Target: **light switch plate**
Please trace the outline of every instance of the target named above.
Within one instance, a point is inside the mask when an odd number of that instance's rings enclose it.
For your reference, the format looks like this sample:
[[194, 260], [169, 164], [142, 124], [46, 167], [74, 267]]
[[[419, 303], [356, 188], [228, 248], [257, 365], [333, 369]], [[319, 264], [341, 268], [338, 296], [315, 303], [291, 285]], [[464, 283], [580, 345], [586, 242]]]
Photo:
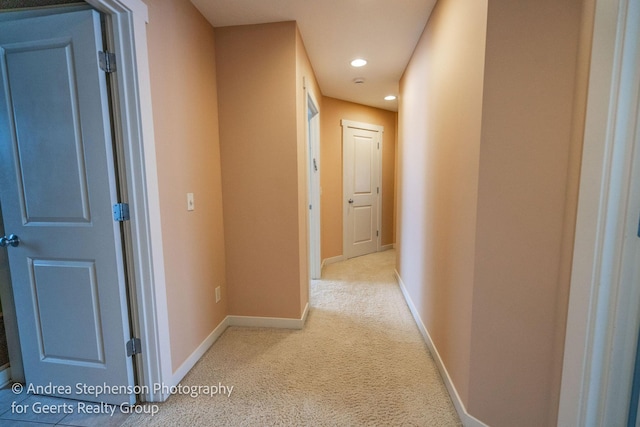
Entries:
[[192, 193], [187, 193], [187, 210], [190, 211], [194, 211], [195, 207], [194, 200], [194, 194]]

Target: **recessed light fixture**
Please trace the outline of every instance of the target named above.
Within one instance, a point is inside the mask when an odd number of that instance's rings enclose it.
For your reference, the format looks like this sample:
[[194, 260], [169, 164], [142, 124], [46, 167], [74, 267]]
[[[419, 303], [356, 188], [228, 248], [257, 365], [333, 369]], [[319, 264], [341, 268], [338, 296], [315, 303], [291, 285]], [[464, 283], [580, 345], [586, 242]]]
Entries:
[[384, 99], [388, 101], [396, 100], [398, 98], [394, 95], [387, 95], [389, 96], [385, 96]]
[[365, 79], [361, 77], [358, 77], [353, 80], [353, 82], [356, 84], [363, 84], [365, 81]]
[[352, 60], [350, 64], [354, 67], [361, 67], [367, 64], [367, 62], [366, 60], [361, 58], [357, 58], [357, 59]]

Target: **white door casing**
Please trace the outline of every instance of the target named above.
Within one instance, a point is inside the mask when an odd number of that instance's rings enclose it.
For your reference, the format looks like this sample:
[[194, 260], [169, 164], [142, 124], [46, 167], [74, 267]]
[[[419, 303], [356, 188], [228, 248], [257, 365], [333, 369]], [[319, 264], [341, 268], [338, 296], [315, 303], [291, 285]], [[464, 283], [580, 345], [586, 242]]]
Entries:
[[587, 109], [577, 218], [558, 421], [558, 425], [600, 426], [605, 425], [626, 425], [633, 371], [633, 360], [640, 321], [640, 290], [638, 286], [638, 221], [640, 214], [640, 73], [640, 2], [632, 0], [596, 0]]
[[[134, 393], [97, 395], [76, 393], [76, 384], [125, 386], [132, 390], [134, 379], [132, 359], [126, 354], [126, 344], [130, 336], [120, 223], [113, 220], [112, 205], [118, 201], [105, 73], [98, 67], [98, 53], [102, 48], [102, 32], [99, 12], [86, 10], [0, 23], [1, 80], [0, 95], [1, 158], [3, 167], [0, 173], [2, 206], [5, 231], [19, 236], [21, 244], [8, 250], [26, 382], [30, 385], [70, 386], [74, 398], [118, 404], [135, 401]], [[53, 393], [70, 398], [67, 393]]]
[[118, 123], [116, 141], [123, 155], [121, 161], [126, 176], [125, 183], [129, 201], [131, 218], [128, 223], [130, 240], [130, 266], [135, 294], [134, 309], [132, 313], [134, 325], [139, 327], [142, 352], [138, 358], [143, 362], [136, 365], [140, 385], [144, 387], [139, 399], [151, 402], [166, 400], [170, 395], [165, 388], [156, 388], [158, 384], [177, 384], [183, 377], [174, 375], [171, 358], [162, 233], [152, 105], [146, 25], [149, 21], [147, 6], [140, 0], [85, 0], [107, 17], [107, 45], [116, 54], [117, 70], [112, 81], [117, 91], [115, 102], [117, 106], [114, 119]]
[[321, 275], [321, 262], [320, 201], [320, 138], [319, 134], [320, 122], [319, 112], [315, 98], [311, 93], [307, 91], [307, 132], [309, 164], [308, 165], [308, 189], [309, 211], [309, 241], [310, 273], [311, 279], [319, 279]]
[[115, 119], [118, 123], [116, 139], [123, 154], [121, 165], [124, 169], [131, 219], [128, 223], [130, 239], [130, 271], [132, 275], [135, 294], [133, 317], [140, 330], [142, 353], [138, 356], [142, 363], [136, 364], [140, 385], [144, 388], [139, 399], [150, 402], [163, 401], [170, 397], [165, 388], [156, 388], [160, 384], [177, 385], [182, 378], [181, 374], [174, 375], [171, 358], [162, 233], [152, 105], [146, 26], [149, 20], [147, 6], [140, 0], [85, 0], [107, 17], [107, 43], [116, 56], [118, 70], [113, 75], [117, 93]]
[[380, 157], [382, 141], [383, 127], [346, 120], [342, 120], [343, 138], [343, 252], [346, 259], [379, 251], [379, 235], [381, 215], [380, 211], [381, 187], [381, 174]]

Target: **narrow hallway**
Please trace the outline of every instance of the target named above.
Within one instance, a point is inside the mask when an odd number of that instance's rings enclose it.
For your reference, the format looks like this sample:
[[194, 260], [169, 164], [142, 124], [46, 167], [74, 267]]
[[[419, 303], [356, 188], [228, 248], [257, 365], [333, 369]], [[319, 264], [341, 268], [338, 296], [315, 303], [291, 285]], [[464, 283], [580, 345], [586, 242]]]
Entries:
[[10, 389], [0, 390], [0, 421], [3, 425], [130, 426], [262, 426], [273, 425], [296, 426], [321, 426], [403, 425], [448, 427], [461, 425], [435, 364], [416, 326], [394, 277], [395, 251], [389, 250], [329, 265], [324, 268], [321, 280], [313, 280], [311, 287], [311, 309], [304, 330], [229, 327], [179, 385], [166, 403], [140, 406], [127, 412], [141, 411], [128, 416], [118, 406], [90, 416], [78, 413], [40, 415], [11, 411], [11, 402], [35, 408], [36, 404], [52, 406], [67, 404], [77, 409], [81, 402], [25, 394], [14, 395]]
[[[163, 404], [158, 405], [158, 413], [154, 415], [131, 415], [124, 425], [254, 426], [273, 425], [389, 425], [454, 426], [461, 425], [434, 363], [411, 316], [394, 277], [395, 251], [386, 251], [326, 266], [321, 280], [314, 280], [311, 287], [311, 309], [305, 328], [299, 331], [293, 330], [229, 327], [226, 331], [181, 383], [182, 389]], [[211, 386], [208, 391], [197, 386]]]

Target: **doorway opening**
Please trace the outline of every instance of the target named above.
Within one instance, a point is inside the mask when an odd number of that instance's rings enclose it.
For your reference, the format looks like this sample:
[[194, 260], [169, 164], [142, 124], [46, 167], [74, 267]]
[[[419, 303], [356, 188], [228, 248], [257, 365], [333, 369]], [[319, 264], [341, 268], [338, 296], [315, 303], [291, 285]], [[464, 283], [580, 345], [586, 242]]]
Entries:
[[[115, 53], [117, 68], [113, 89], [118, 94], [114, 112], [117, 122], [116, 128], [123, 160], [119, 173], [127, 178], [122, 189], [128, 194], [130, 207], [130, 219], [126, 225], [130, 237], [127, 261], [131, 266], [128, 276], [132, 278], [135, 302], [132, 306], [131, 315], [139, 326], [141, 354], [136, 355], [142, 363], [137, 368], [140, 384], [145, 392], [139, 396], [140, 401], [165, 401], [169, 392], [155, 390], [152, 385], [161, 383], [172, 384], [178, 382], [173, 377], [170, 356], [168, 317], [165, 284], [164, 261], [159, 213], [159, 197], [151, 103], [146, 28], [148, 13], [146, 6], [138, 0], [87, 0], [86, 3], [105, 15], [107, 26], [107, 40]], [[12, 378], [21, 381], [14, 371], [15, 365], [12, 360]], [[41, 9], [40, 15], [47, 15], [52, 8]], [[0, 14], [0, 20], [7, 19], [7, 14]], [[5, 322], [8, 323], [7, 310], [5, 306]], [[57, 0], [46, 2], [53, 5]]]
[[309, 212], [309, 257], [310, 273], [311, 279], [319, 279], [321, 275], [321, 262], [320, 193], [320, 151], [319, 112], [316, 101], [311, 93], [307, 93], [307, 124], [308, 168], [308, 190]]
[[637, 370], [638, 332], [640, 328], [640, 290], [637, 285], [640, 278], [640, 235], [638, 229], [640, 209], [640, 76], [637, 71], [640, 60], [640, 3], [628, 0], [616, 2], [598, 2], [593, 21], [593, 44], [590, 54], [589, 100], [587, 104], [581, 176], [566, 333], [558, 425], [637, 425], [638, 386], [632, 383]]
[[[107, 81], [112, 70], [98, 65], [97, 57], [106, 53], [101, 14], [89, 6], [57, 8], [46, 15], [25, 13], [1, 23], [2, 62], [0, 95], [3, 141], [0, 151], [4, 163], [0, 176], [3, 219], [11, 244], [0, 244], [7, 249], [25, 379], [30, 387], [49, 383], [69, 385], [92, 381], [97, 384], [104, 382], [134, 387], [133, 361], [136, 357], [125, 349], [132, 338], [129, 319], [123, 224], [127, 219], [113, 216], [114, 206], [126, 206], [120, 195], [113, 135], [115, 121], [109, 101]], [[127, 392], [114, 396], [97, 396], [77, 391], [73, 397], [86, 400], [114, 403], [135, 401], [134, 393]], [[64, 394], [53, 390], [52, 395]]]

